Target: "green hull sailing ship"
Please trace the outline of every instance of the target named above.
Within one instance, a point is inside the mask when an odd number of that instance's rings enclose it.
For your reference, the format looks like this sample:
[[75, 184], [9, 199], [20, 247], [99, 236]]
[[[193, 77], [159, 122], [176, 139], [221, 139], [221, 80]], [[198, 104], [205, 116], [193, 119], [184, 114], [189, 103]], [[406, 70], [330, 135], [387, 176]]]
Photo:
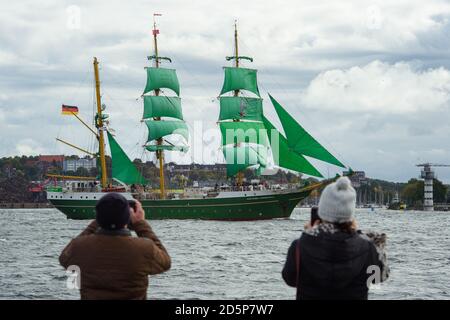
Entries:
[[[66, 183], [66, 187], [53, 187], [47, 189], [47, 198], [57, 209], [71, 219], [95, 219], [95, 203], [108, 192], [120, 192], [128, 199], [140, 199], [147, 219], [202, 219], [225, 220], [257, 220], [289, 217], [297, 204], [310, 195], [312, 191], [324, 185], [327, 181], [299, 189], [276, 190], [254, 189], [250, 190], [243, 187], [243, 171], [251, 167], [262, 173], [268, 165], [268, 156], [272, 153], [273, 162], [279, 167], [317, 177], [322, 177], [321, 173], [304, 157], [308, 156], [344, 168], [346, 167], [313, 138], [273, 97], [269, 95], [284, 130], [285, 136], [264, 116], [262, 103], [257, 82], [257, 70], [240, 67], [240, 60], [253, 61], [252, 58], [238, 55], [237, 29], [235, 24], [234, 41], [234, 56], [226, 57], [227, 61], [233, 61], [233, 67], [224, 67], [225, 78], [219, 99], [220, 109], [218, 124], [222, 135], [222, 150], [227, 163], [227, 176], [235, 178], [237, 187], [233, 190], [213, 191], [196, 196], [188, 195], [173, 197], [166, 193], [164, 179], [164, 152], [187, 152], [188, 145], [176, 145], [166, 140], [167, 136], [174, 134], [180, 135], [187, 141], [189, 136], [187, 126], [183, 119], [178, 78], [174, 69], [160, 67], [162, 60], [171, 62], [170, 58], [159, 56], [157, 38], [159, 31], [153, 24], [154, 55], [147, 57], [154, 63], [152, 67], [147, 67], [147, 82], [143, 95], [144, 110], [143, 119], [148, 129], [148, 140], [144, 148], [150, 152], [154, 152], [159, 162], [160, 176], [160, 189], [158, 195], [144, 191], [134, 192], [130, 186], [146, 184], [146, 181], [117, 142], [108, 126], [101, 101], [99, 76], [97, 59], [94, 57], [94, 66], [97, 112], [94, 132], [99, 143], [98, 157], [101, 177], [98, 190], [78, 190], [79, 183]], [[109, 143], [112, 166], [112, 179], [107, 177], [105, 154], [105, 135]], [[53, 176], [65, 179], [95, 180], [95, 178]], [[161, 89], [168, 89], [174, 92], [176, 96], [165, 96]]]

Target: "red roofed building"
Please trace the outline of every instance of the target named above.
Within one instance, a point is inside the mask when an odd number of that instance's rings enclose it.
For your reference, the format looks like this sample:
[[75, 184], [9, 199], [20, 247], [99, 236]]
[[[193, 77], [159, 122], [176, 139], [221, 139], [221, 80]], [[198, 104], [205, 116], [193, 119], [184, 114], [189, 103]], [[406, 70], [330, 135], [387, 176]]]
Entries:
[[26, 159], [25, 165], [28, 166], [32, 166], [36, 165], [36, 163], [40, 160], [36, 159], [28, 159], [27, 161]]
[[38, 165], [44, 172], [44, 173], [48, 172], [49, 169], [54, 168], [58, 168], [62, 169], [63, 165], [64, 157], [64, 155], [39, 155], [38, 160]]
[[39, 161], [41, 162], [54, 163], [52, 162], [61, 163], [64, 161], [64, 155], [39, 155]]

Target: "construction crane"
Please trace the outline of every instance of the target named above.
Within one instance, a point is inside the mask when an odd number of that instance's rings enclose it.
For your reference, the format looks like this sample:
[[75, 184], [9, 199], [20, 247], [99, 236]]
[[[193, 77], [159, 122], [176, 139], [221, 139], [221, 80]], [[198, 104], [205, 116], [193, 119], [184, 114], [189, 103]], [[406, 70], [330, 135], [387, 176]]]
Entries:
[[424, 211], [434, 211], [433, 196], [433, 180], [435, 177], [432, 167], [450, 167], [450, 164], [441, 164], [425, 163], [415, 165], [418, 167], [423, 167], [420, 178], [424, 179]]

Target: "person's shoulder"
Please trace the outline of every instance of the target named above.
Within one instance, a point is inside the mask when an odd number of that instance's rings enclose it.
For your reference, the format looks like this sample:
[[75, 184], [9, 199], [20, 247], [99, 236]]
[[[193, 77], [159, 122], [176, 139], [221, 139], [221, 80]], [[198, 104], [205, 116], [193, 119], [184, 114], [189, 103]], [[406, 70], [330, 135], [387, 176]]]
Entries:
[[320, 223], [319, 225], [315, 225], [312, 227], [304, 230], [301, 235], [300, 239], [304, 238], [317, 237], [322, 234], [324, 233], [324, 229], [322, 225]]
[[386, 234], [372, 231], [369, 231], [365, 232], [359, 231], [358, 234], [361, 239], [366, 242], [372, 251], [377, 252], [382, 252], [385, 248], [386, 242], [386, 238], [387, 240]]
[[385, 244], [386, 240], [386, 234], [372, 231], [368, 231], [364, 232], [360, 230], [359, 229], [356, 233], [358, 237], [373, 244], [377, 246], [382, 246]]
[[301, 238], [296, 238], [298, 239], [294, 239], [291, 243], [289, 247], [289, 250], [287, 251], [293, 251], [299, 243], [300, 239]]
[[98, 242], [95, 234], [91, 234], [87, 235], [79, 236], [73, 239], [70, 243], [70, 245], [72, 252], [83, 252], [90, 248], [93, 248]]
[[77, 244], [82, 244], [87, 242], [96, 241], [99, 235], [97, 233], [93, 233], [91, 234], [79, 236], [73, 239], [73, 243]]
[[377, 246], [373, 238], [372, 238], [365, 233], [360, 230], [359, 230], [355, 233], [354, 237], [355, 237], [354, 243], [359, 246], [360, 250], [365, 251], [369, 251], [373, 253], [377, 252]]
[[140, 247], [153, 247], [155, 244], [153, 240], [146, 237], [137, 237], [133, 236], [135, 237], [129, 237], [128, 240], [133, 246]]
[[304, 230], [301, 234], [299, 238], [293, 241], [292, 246], [296, 246], [297, 245], [301, 246], [305, 244], [305, 243], [309, 243], [317, 238], [318, 234], [319, 233], [311, 232], [311, 230]]

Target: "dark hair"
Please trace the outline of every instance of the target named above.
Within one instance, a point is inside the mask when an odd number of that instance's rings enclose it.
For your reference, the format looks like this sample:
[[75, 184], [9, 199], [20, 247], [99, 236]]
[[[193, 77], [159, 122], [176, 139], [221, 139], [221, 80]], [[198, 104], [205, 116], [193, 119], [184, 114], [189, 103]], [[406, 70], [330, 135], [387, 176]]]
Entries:
[[351, 234], [356, 233], [356, 230], [351, 226], [353, 226], [353, 222], [351, 221], [347, 221], [349, 222], [337, 223], [333, 223], [334, 225], [339, 231]]
[[130, 213], [129, 204], [126, 198], [122, 195], [118, 193], [108, 193], [98, 200], [96, 204], [96, 219], [99, 226], [105, 229], [115, 230], [122, 229], [125, 225], [129, 223], [130, 217]]

